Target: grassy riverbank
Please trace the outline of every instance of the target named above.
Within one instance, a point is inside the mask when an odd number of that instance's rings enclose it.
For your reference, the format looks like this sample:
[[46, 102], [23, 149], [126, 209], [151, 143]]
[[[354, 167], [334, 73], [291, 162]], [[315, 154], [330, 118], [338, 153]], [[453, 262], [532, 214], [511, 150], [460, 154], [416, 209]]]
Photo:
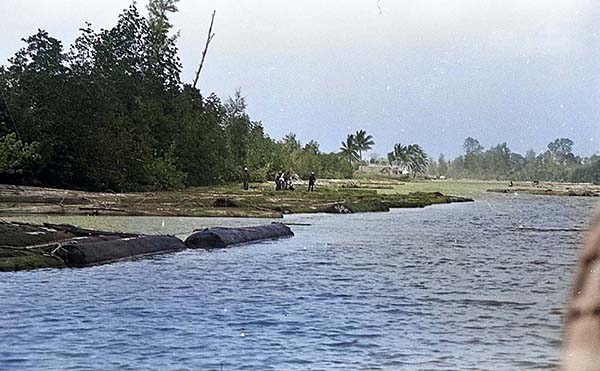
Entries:
[[285, 214], [306, 213], [348, 213], [386, 211], [391, 208], [412, 207], [422, 207], [434, 204], [466, 201], [483, 197], [487, 191], [502, 193], [524, 193], [538, 195], [577, 196], [600, 196], [600, 187], [586, 184], [550, 183], [533, 184], [529, 182], [519, 182], [510, 187], [508, 182], [457, 180], [431, 180], [407, 181], [385, 178], [365, 178], [352, 180], [319, 180], [316, 192], [308, 193], [304, 185], [298, 185], [295, 191], [274, 191], [271, 183], [252, 183], [249, 191], [242, 191], [241, 186], [236, 184], [227, 186], [192, 188], [179, 191], [140, 193], [100, 193], [42, 188], [0, 185], [0, 216], [31, 215], [94, 215], [224, 217], [258, 217], [277, 218]]
[[412, 192], [438, 192], [477, 199], [482, 197], [486, 192], [503, 193], [510, 193], [553, 196], [575, 196], [596, 197], [600, 196], [600, 186], [587, 183], [542, 182], [535, 184], [532, 182], [513, 182], [512, 188], [509, 181], [493, 181], [463, 180], [420, 180], [404, 182], [399, 181], [390, 188], [380, 190], [381, 193], [399, 193], [404, 194]]
[[409, 189], [405, 189], [405, 183], [394, 180], [340, 180], [327, 180], [319, 181], [317, 191], [309, 194], [301, 184], [295, 191], [275, 191], [270, 183], [252, 184], [249, 191], [242, 191], [239, 185], [195, 188], [171, 192], [133, 193], [100, 193], [4, 185], [0, 186], [0, 215], [6, 216], [39, 214], [50, 215], [112, 215], [135, 216], [182, 216], [205, 217], [280, 217], [284, 214], [325, 212], [330, 213], [348, 213], [386, 211], [391, 208], [410, 207], [422, 207], [434, 204], [469, 201], [467, 198], [442, 194], [434, 187], [429, 187], [425, 193], [419, 189], [426, 183], [417, 183]]

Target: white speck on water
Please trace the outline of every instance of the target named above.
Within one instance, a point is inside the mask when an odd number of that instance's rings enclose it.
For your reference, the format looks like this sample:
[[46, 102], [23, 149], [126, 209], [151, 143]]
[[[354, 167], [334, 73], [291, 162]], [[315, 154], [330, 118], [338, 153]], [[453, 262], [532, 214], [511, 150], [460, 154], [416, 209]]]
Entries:
[[244, 337], [247, 335], [243, 332], [241, 332], [240, 335], [240, 337]]

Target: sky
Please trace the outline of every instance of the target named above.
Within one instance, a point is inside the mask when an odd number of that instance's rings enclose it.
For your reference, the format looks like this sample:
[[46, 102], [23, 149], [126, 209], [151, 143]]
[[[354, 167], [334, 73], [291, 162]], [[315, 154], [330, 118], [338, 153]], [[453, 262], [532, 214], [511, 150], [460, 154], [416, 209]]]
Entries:
[[[443, 152], [448, 158], [461, 154], [463, 140], [469, 136], [476, 138], [486, 147], [506, 141], [513, 151], [524, 153], [528, 149], [542, 151], [553, 138], [568, 137], [575, 141], [574, 152], [587, 156], [600, 151], [600, 7], [595, 0], [317, 0], [181, 0], [172, 21], [180, 34], [179, 45], [184, 81], [191, 82], [202, 52], [212, 11], [216, 9], [215, 32], [199, 84], [202, 94], [214, 93], [225, 99], [239, 88], [246, 97], [251, 118], [262, 122], [270, 136], [278, 138], [293, 131], [303, 143], [316, 138], [323, 151], [337, 151], [347, 134], [363, 129], [372, 134], [376, 143], [373, 151], [383, 157], [398, 143], [419, 143], [434, 158]], [[20, 40], [42, 28], [69, 46], [87, 20], [97, 29], [113, 27], [120, 12], [131, 0], [0, 0], [0, 65], [24, 45]], [[139, 0], [138, 5], [144, 9], [146, 1]]]

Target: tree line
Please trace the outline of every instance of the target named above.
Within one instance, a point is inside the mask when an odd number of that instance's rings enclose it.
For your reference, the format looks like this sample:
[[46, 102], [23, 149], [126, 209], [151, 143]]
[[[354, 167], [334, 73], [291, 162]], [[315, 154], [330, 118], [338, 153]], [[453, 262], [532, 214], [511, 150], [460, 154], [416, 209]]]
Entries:
[[[314, 171], [320, 178], [350, 178], [360, 164], [366, 163], [364, 156], [374, 145], [373, 137], [362, 130], [348, 135], [337, 153], [324, 153], [314, 139], [302, 144], [292, 132], [279, 140], [268, 137], [260, 121], [253, 121], [246, 112], [246, 100], [239, 90], [224, 101], [214, 94], [202, 95], [199, 89], [181, 79], [182, 66], [178, 56], [177, 35], [168, 17], [177, 11], [176, 0], [149, 0], [147, 16], [143, 16], [134, 3], [120, 14], [115, 27], [96, 31], [87, 23], [68, 50], [64, 50], [62, 43], [42, 30], [23, 40], [26, 44], [0, 70], [0, 182], [95, 190], [132, 191], [158, 190], [217, 184], [240, 180], [243, 167], [249, 167], [252, 181], [272, 179], [276, 173], [289, 170], [304, 178]], [[540, 153], [529, 151], [524, 155], [512, 152], [505, 142], [485, 150], [475, 138], [466, 138], [464, 145], [464, 154], [450, 161], [442, 155], [433, 161], [418, 144], [396, 144], [386, 158], [371, 155], [370, 162], [396, 166], [416, 176], [422, 174], [462, 178], [600, 182], [600, 159], [598, 155], [583, 157], [575, 155], [572, 150], [573, 142], [567, 138], [560, 138], [550, 143], [547, 151]]]
[[239, 180], [243, 167], [251, 168], [252, 181], [265, 180], [281, 170], [290, 170], [303, 177], [315, 171], [322, 177], [351, 177], [354, 167], [342, 154], [321, 152], [317, 141], [301, 144], [292, 133], [279, 140], [272, 139], [266, 134], [260, 121], [253, 121], [246, 112], [246, 100], [239, 91], [224, 101], [215, 95], [202, 95], [199, 90], [181, 79], [182, 66], [178, 56], [177, 35], [168, 17], [177, 11], [176, 0], [149, 0], [147, 16], [140, 14], [135, 2], [121, 13], [115, 27], [96, 31], [87, 23], [73, 44], [65, 51], [61, 42], [42, 30], [24, 39], [25, 45], [0, 70], [0, 182], [95, 190], [134, 191], [174, 189], [189, 186], [209, 185]]
[[463, 145], [464, 153], [453, 160], [447, 160], [442, 153], [437, 161], [431, 161], [426, 172], [433, 176], [445, 176], [455, 178], [470, 178], [488, 180], [503, 180], [581, 182], [600, 183], [600, 155], [596, 154], [589, 157], [578, 156], [573, 151], [574, 142], [568, 138], [558, 138], [547, 144], [547, 150], [537, 153], [531, 149], [523, 155], [512, 151], [506, 143], [495, 145], [486, 150], [477, 139], [467, 137]]

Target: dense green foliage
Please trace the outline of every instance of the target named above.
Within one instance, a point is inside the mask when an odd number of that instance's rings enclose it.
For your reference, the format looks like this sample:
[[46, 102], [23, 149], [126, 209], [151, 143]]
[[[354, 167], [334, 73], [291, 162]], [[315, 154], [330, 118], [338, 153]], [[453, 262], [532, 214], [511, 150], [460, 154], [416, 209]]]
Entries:
[[443, 156], [428, 169], [430, 175], [445, 176], [456, 178], [473, 178], [478, 179], [560, 181], [600, 183], [600, 156], [596, 155], [586, 158], [578, 156], [573, 153], [573, 141], [567, 138], [559, 138], [549, 143], [546, 151], [536, 154], [532, 149], [524, 155], [511, 151], [506, 142], [485, 150], [476, 139], [467, 138], [463, 146], [465, 153], [448, 163]]
[[0, 173], [17, 176], [21, 175], [23, 173], [23, 169], [36, 162], [39, 156], [37, 152], [37, 143], [35, 142], [31, 144], [23, 144], [17, 137], [15, 133], [8, 133], [0, 138]]
[[182, 67], [178, 57], [177, 38], [168, 16], [177, 11], [176, 0], [150, 0], [148, 8], [149, 17], [142, 16], [134, 4], [124, 11], [113, 28], [96, 32], [88, 24], [67, 52], [60, 42], [42, 30], [23, 40], [26, 44], [0, 71], [0, 122], [5, 123], [0, 134], [0, 181], [99, 190], [125, 191], [171, 189], [186, 186], [206, 185], [238, 180], [243, 166], [249, 166], [252, 180], [264, 180], [283, 170], [289, 170], [303, 176], [315, 171], [319, 176], [351, 176], [352, 166], [339, 155], [322, 153], [315, 141], [303, 146], [291, 135], [278, 142], [266, 135], [260, 122], [252, 121], [247, 114], [245, 98], [238, 92], [224, 103], [214, 95], [205, 96], [180, 79]]
[[[149, 0], [147, 18], [140, 14], [134, 3], [120, 15], [116, 24], [112, 29], [95, 31], [88, 24], [67, 51], [61, 42], [42, 30], [23, 40], [26, 45], [9, 60], [8, 66], [0, 66], [0, 182], [21, 183], [82, 189], [124, 191], [174, 189], [188, 186], [209, 185], [240, 180], [242, 168], [248, 166], [253, 181], [264, 181], [283, 171], [290, 171], [304, 178], [314, 170], [318, 177], [351, 177], [353, 172], [363, 161], [363, 154], [375, 145], [372, 136], [361, 130], [347, 136], [338, 153], [322, 153], [317, 142], [300, 143], [292, 133], [279, 140], [270, 139], [260, 122], [252, 120], [246, 112], [247, 102], [239, 91], [223, 102], [215, 94], [203, 96], [200, 91], [181, 81], [181, 64], [178, 57], [177, 36], [168, 17], [177, 11], [177, 0]], [[552, 141], [545, 152], [537, 154], [531, 151], [524, 155], [512, 152], [505, 142], [485, 150], [476, 139], [466, 138], [464, 145], [465, 154], [449, 162], [441, 155], [437, 162], [430, 160], [420, 146], [397, 144], [388, 155], [388, 162], [415, 175], [426, 171], [430, 174], [463, 178], [600, 182], [600, 157], [583, 158], [573, 154], [571, 140], [563, 138]]]

